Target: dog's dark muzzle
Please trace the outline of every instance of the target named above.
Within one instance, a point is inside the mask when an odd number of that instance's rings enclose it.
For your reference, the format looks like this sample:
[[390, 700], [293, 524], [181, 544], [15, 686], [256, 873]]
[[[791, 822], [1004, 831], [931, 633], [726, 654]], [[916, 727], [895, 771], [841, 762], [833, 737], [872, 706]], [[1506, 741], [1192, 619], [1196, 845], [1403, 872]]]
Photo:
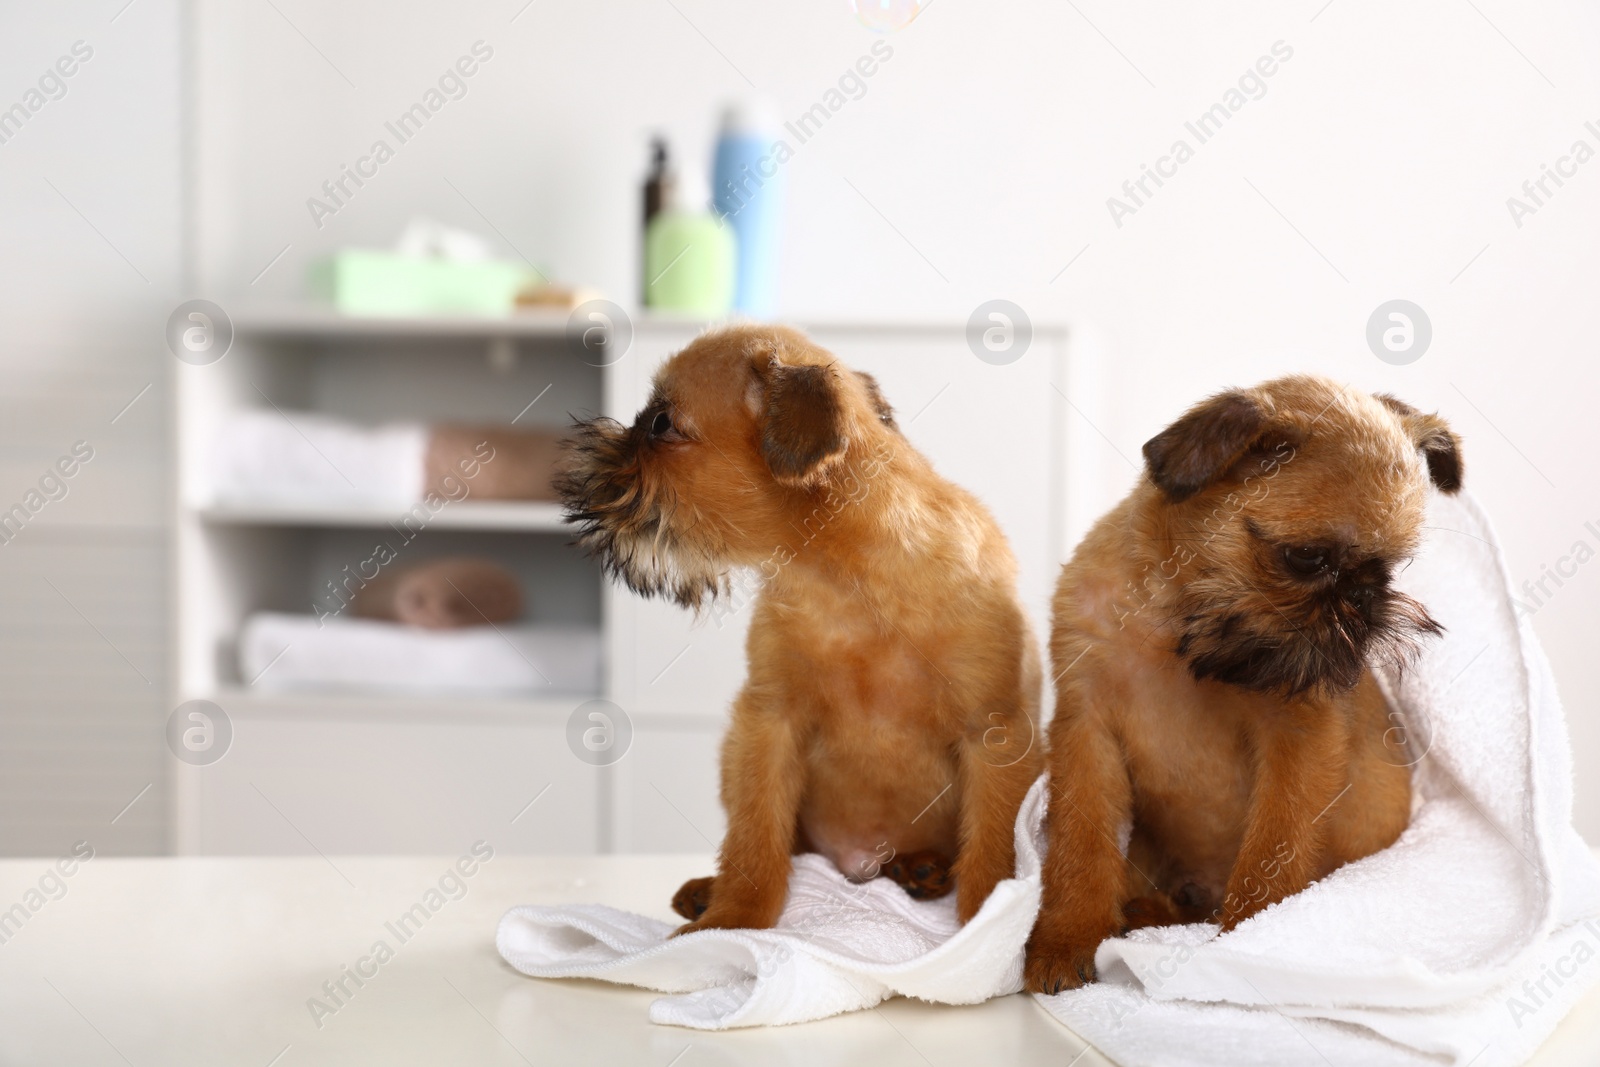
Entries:
[[661, 506], [640, 461], [645, 432], [640, 421], [630, 428], [604, 417], [577, 423], [571, 436], [562, 442], [561, 456], [553, 485], [564, 507], [564, 521], [578, 528], [575, 543], [599, 561], [607, 574], [644, 597], [664, 596], [685, 607], [699, 608], [720, 591], [721, 572], [691, 552], [685, 552], [663, 516]]
[[1440, 634], [1443, 629], [1417, 601], [1390, 588], [1387, 582], [1339, 581], [1291, 607], [1250, 613], [1240, 610], [1188, 615], [1177, 651], [1197, 679], [1211, 679], [1249, 689], [1293, 696], [1321, 686], [1338, 691], [1354, 688], [1371, 663], [1405, 663], [1420, 651], [1419, 637]]

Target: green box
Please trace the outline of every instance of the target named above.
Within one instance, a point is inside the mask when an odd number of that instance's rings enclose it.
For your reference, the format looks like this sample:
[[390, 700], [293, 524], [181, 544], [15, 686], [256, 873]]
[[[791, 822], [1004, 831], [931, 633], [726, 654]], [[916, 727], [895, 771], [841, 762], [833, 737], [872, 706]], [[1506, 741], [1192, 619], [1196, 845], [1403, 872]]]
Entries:
[[538, 276], [526, 266], [501, 260], [470, 262], [406, 256], [388, 252], [351, 249], [311, 263], [307, 276], [311, 291], [345, 314], [369, 315], [482, 314], [505, 315], [514, 311], [517, 291]]

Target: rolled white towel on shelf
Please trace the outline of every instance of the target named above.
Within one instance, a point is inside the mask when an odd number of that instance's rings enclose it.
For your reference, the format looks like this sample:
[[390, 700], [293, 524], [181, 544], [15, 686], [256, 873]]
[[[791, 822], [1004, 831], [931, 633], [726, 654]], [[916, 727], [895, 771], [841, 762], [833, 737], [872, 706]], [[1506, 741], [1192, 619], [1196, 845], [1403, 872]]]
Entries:
[[513, 624], [446, 630], [425, 629], [384, 621], [264, 612], [250, 616], [241, 629], [238, 652], [241, 677], [247, 685], [261, 690], [342, 689], [477, 694], [597, 693], [600, 686], [601, 639], [597, 629], [569, 626]]
[[215, 498], [221, 502], [278, 503], [358, 503], [405, 507], [423, 496], [429, 429], [420, 423], [393, 423], [369, 428], [314, 412], [245, 409], [234, 412], [217, 429], [210, 456], [210, 478]]

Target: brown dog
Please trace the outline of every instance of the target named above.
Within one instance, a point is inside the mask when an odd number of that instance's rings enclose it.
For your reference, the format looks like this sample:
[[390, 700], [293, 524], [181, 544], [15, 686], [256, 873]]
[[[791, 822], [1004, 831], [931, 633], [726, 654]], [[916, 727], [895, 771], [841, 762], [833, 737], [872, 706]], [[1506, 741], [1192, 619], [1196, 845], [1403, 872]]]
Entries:
[[583, 544], [634, 591], [699, 609], [732, 592], [731, 571], [757, 567], [761, 579], [747, 642], [748, 678], [734, 705], [722, 752], [721, 792], [729, 823], [715, 879], [688, 883], [673, 903], [691, 922], [679, 930], [771, 927], [784, 906], [792, 853], [817, 851], [855, 881], [890, 873], [917, 897], [941, 896], [953, 875], [960, 919], [972, 917], [998, 881], [1013, 874], [1013, 821], [1025, 792], [1043, 767], [1035, 739], [1039, 692], [1038, 656], [1015, 591], [1016, 567], [1006, 540], [983, 505], [938, 475], [900, 433], [872, 378], [847, 369], [796, 330], [768, 327], [734, 327], [706, 334], [668, 361], [656, 376], [652, 397], [629, 428], [605, 418], [579, 424], [556, 482]]
[[1389, 397], [1356, 393], [1326, 379], [1298, 376], [1216, 396], [1200, 404], [1146, 444], [1147, 478], [1091, 531], [1061, 575], [1054, 601], [1051, 648], [1058, 698], [1050, 730], [1052, 785], [1041, 913], [1028, 947], [1026, 987], [1052, 993], [1093, 979], [1096, 946], [1130, 927], [1213, 919], [1227, 930], [1340, 866], [1391, 845], [1408, 823], [1410, 788], [1404, 742], [1367, 663], [1404, 660], [1420, 636], [1441, 630], [1421, 605], [1390, 588], [1391, 576], [1419, 545], [1429, 480], [1448, 493], [1462, 482], [1458, 440], [1442, 421]]

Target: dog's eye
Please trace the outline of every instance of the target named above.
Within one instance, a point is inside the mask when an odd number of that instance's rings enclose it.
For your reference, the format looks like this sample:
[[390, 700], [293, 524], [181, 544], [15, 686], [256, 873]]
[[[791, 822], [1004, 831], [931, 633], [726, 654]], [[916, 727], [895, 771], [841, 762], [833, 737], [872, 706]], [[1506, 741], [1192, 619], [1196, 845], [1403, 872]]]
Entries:
[[660, 437], [671, 431], [673, 426], [670, 414], [665, 410], [661, 410], [653, 419], [650, 426], [650, 433], [652, 437]]
[[1325, 570], [1328, 564], [1328, 554], [1325, 549], [1314, 546], [1288, 546], [1283, 551], [1285, 561], [1290, 570], [1300, 576], [1313, 576]]

